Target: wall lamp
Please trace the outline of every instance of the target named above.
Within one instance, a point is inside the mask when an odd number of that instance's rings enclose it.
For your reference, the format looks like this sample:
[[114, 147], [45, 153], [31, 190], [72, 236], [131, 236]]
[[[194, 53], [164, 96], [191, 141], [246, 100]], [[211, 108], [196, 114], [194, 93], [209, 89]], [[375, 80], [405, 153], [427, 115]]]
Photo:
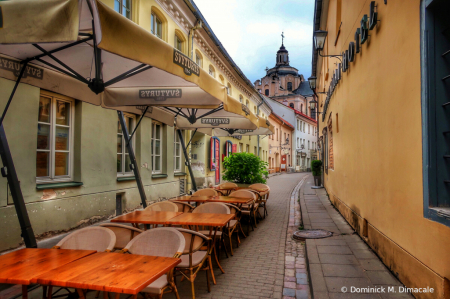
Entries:
[[324, 48], [324, 46], [327, 35], [328, 32], [323, 30], [318, 30], [314, 32], [314, 44], [315, 48], [318, 52], [319, 56], [324, 57], [332, 57], [337, 58], [342, 61], [341, 59], [342, 55], [321, 55], [320, 53]]
[[312, 89], [316, 96], [318, 95], [316, 94], [326, 94], [326, 92], [317, 92], [315, 91], [316, 87], [317, 78], [314, 76], [312, 76], [308, 78], [308, 81], [311, 89]]

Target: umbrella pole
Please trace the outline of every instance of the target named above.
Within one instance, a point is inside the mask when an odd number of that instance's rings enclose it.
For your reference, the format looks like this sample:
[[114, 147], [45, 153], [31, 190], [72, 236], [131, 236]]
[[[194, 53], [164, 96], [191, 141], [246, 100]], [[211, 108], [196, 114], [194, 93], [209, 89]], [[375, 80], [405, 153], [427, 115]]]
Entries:
[[192, 185], [193, 190], [196, 191], [197, 191], [197, 187], [195, 182], [195, 178], [193, 174], [193, 173], [189, 159], [187, 152], [186, 146], [185, 145], [183, 136], [182, 131], [178, 129], [177, 131], [183, 151], [185, 159], [185, 163], [188, 168], [190, 174]]
[[135, 176], [136, 181], [140, 195], [142, 204], [144, 209], [147, 207], [145, 190], [144, 189], [142, 181], [137, 163], [134, 152], [132, 142], [130, 142], [130, 138], [125, 119], [124, 115], [122, 111], [118, 111], [119, 120], [121, 125], [122, 130], [126, 145], [127, 145], [128, 152], [130, 159], [131, 163], [130, 167], [131, 167]]

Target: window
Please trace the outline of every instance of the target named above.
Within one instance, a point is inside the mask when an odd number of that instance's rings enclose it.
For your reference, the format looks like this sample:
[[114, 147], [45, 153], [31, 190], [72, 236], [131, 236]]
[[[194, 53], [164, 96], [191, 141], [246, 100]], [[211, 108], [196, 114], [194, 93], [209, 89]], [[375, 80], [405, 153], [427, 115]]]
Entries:
[[197, 65], [201, 67], [203, 67], [202, 62], [203, 58], [202, 60], [202, 56], [198, 50], [196, 50], [195, 53], [195, 60]]
[[269, 96], [269, 89], [265, 89], [265, 95], [268, 96]]
[[239, 143], [239, 152], [242, 153], [243, 151], [243, 143]]
[[[181, 143], [177, 130], [175, 130], [174, 133], [174, 172], [181, 172], [182, 170], [182, 148]], [[182, 134], [184, 133], [183, 131]]]
[[[123, 134], [121, 125], [119, 120], [118, 120], [117, 143], [117, 172], [118, 176], [128, 175], [132, 175], [132, 170], [130, 167], [131, 161], [129, 157], [129, 154]], [[128, 131], [130, 135], [134, 129], [134, 116], [126, 114], [125, 119]], [[134, 136], [132, 142], [134, 144]]]
[[211, 65], [209, 65], [209, 74], [213, 77], [215, 78], [215, 70], [213, 66]]
[[310, 141], [308, 139], [308, 151], [310, 148]]
[[297, 142], [296, 145], [297, 143], [297, 148], [299, 148], [299, 138], [297, 136]]
[[254, 113], [256, 116], [257, 112], [257, 108], [258, 107], [254, 106]]
[[230, 83], [228, 83], [227, 86], [227, 91], [228, 95], [230, 95], [231, 97], [232, 93], [232, 87]]
[[219, 75], [220, 82], [224, 85], [224, 79], [222, 75]]
[[300, 107], [300, 112], [303, 113], [303, 104], [301, 104]]
[[257, 148], [258, 147], [254, 146], [254, 154], [256, 157], [257, 153]]
[[37, 181], [68, 181], [72, 179], [73, 141], [73, 100], [64, 97], [45, 93], [41, 93], [39, 104], [38, 119], [38, 126], [36, 166], [36, 173]]
[[159, 123], [154, 122], [152, 125], [152, 133], [151, 144], [152, 150], [151, 148], [152, 164], [152, 173], [162, 173], [162, 125]]
[[276, 130], [276, 139], [278, 142], [278, 127]]
[[292, 103], [291, 103], [288, 105], [292, 108], [294, 108], [294, 104]]
[[249, 153], [249, 145], [247, 143], [246, 148], [246, 152]]
[[450, 164], [447, 156], [449, 152], [450, 134], [448, 134], [450, 110], [447, 105], [450, 101], [449, 90], [449, 82], [450, 68], [448, 51], [450, 51], [450, 19], [447, 14], [450, 9], [450, 2], [445, 0], [435, 0], [431, 1], [422, 1], [423, 21], [421, 42], [422, 54], [422, 108], [423, 130], [422, 139], [424, 144], [423, 159], [424, 187], [424, 213], [425, 217], [450, 227]]
[[241, 95], [240, 94], [239, 99], [240, 103], [243, 103], [243, 96]]
[[127, 18], [131, 20], [131, 0], [115, 0], [114, 3], [114, 10]]
[[287, 89], [288, 91], [292, 91], [292, 82], [288, 82], [287, 85]]
[[249, 100], [246, 100], [246, 106], [249, 107]]
[[303, 132], [306, 133], [306, 124], [307, 123], [303, 122]]
[[176, 33], [175, 37], [175, 41], [174, 44], [175, 48], [181, 52], [183, 52], [183, 41]]
[[151, 32], [158, 37], [162, 39], [162, 23], [161, 21], [155, 13], [152, 13], [151, 16]]
[[308, 134], [310, 134], [310, 124], [308, 124]]

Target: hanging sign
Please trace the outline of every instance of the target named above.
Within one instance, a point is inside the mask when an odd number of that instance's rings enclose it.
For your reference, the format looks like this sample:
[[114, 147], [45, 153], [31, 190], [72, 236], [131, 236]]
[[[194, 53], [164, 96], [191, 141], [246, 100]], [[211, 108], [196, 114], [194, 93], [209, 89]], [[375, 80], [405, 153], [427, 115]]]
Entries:
[[201, 118], [201, 123], [204, 124], [209, 124], [213, 126], [218, 126], [222, 124], [230, 124], [230, 119], [228, 118]]
[[143, 90], [139, 90], [139, 98], [151, 98], [156, 100], [154, 101], [164, 101], [168, 99], [169, 98], [181, 98], [182, 96], [182, 89], [147, 89]]
[[183, 54], [179, 51], [176, 49], [174, 49], [173, 56], [173, 62], [178, 65], [184, 68], [184, 73], [189, 76], [192, 74], [197, 75], [195, 76], [200, 76], [200, 69], [198, 65], [187, 56]]
[[[22, 68], [22, 64], [19, 62], [15, 60], [7, 59], [9, 58], [0, 57], [0, 69], [3, 69], [14, 73], [15, 76], [18, 77]], [[23, 78], [31, 77], [42, 80], [43, 78], [43, 70], [39, 68], [33, 66], [27, 65], [25, 70], [23, 74]]]

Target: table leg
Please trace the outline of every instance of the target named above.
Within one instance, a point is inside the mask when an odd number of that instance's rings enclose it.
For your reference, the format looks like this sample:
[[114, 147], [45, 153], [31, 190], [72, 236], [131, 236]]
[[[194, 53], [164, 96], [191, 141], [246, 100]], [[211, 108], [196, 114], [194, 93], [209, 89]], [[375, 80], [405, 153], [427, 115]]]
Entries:
[[78, 293], [80, 299], [85, 299], [85, 295], [82, 289], [77, 289], [77, 293]]
[[[216, 262], [219, 268], [224, 275], [225, 272], [220, 264], [217, 253], [216, 244], [216, 235], [218, 227], [215, 227], [214, 230], [213, 245], [213, 249]], [[211, 229], [210, 230], [211, 232]]]
[[22, 298], [24, 299], [28, 299], [28, 292], [27, 285], [22, 285]]
[[109, 297], [109, 293], [105, 291], [103, 293], [103, 298], [106, 299], [111, 299]]
[[115, 298], [116, 299], [120, 299], [120, 293], [116, 293]]
[[43, 285], [42, 290], [43, 288], [42, 298], [44, 299], [48, 298], [47, 295], [47, 286], [45, 285]]

